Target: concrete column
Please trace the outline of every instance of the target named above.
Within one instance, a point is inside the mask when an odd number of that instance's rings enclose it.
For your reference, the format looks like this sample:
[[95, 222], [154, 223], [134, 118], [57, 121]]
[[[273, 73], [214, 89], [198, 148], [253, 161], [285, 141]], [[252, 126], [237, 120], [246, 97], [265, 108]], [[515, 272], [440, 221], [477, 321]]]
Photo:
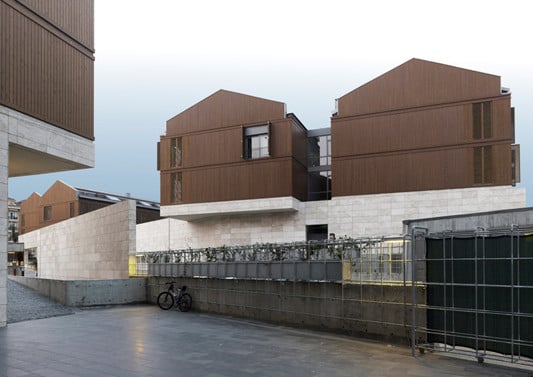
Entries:
[[0, 327], [5, 327], [7, 324], [7, 236], [8, 212], [7, 208], [8, 190], [8, 124], [7, 117], [0, 113]]

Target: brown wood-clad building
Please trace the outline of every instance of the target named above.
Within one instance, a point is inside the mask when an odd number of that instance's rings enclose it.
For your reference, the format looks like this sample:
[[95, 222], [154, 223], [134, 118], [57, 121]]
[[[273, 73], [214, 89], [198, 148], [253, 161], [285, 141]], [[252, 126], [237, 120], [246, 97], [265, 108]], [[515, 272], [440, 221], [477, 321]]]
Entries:
[[184, 204], [291, 196], [300, 200], [323, 200], [338, 196], [513, 185], [519, 180], [519, 149], [514, 144], [514, 113], [509, 92], [501, 86], [498, 76], [417, 59], [412, 59], [343, 96], [337, 100], [337, 112], [331, 117], [331, 129], [307, 130], [293, 114], [286, 114], [284, 103], [221, 90], [167, 121], [166, 135], [162, 136], [158, 145], [158, 168], [161, 173], [161, 205]]
[[514, 140], [514, 126], [510, 95], [502, 91], [499, 77], [492, 75], [416, 59], [412, 59], [338, 99], [337, 112], [331, 119], [333, 196], [385, 193], [513, 184], [512, 147]]
[[301, 200], [306, 200], [307, 189], [306, 144], [306, 129], [293, 114], [286, 114], [283, 103], [232, 92], [221, 90], [167, 121], [166, 135], [162, 136], [158, 148], [158, 168], [161, 172], [161, 201], [163, 205], [187, 203], [194, 203], [292, 196]]
[[94, 139], [93, 121], [94, 95], [93, 83], [94, 79], [93, 67], [94, 63], [94, 0], [0, 0], [0, 104], [91, 140]]
[[42, 196], [36, 193], [32, 193], [27, 199], [22, 202], [20, 206], [19, 223], [19, 232], [22, 234], [77, 216], [117, 203], [124, 200], [135, 200], [137, 208], [136, 212], [137, 220], [137, 224], [160, 219], [159, 203], [151, 201], [86, 189], [73, 187], [60, 181], [56, 181]]

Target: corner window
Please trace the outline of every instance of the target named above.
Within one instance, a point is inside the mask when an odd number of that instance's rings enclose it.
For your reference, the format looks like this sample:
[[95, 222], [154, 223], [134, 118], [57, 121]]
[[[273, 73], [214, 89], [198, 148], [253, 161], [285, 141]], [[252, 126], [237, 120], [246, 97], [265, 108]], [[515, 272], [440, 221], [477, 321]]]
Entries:
[[170, 201], [171, 203], [175, 203], [183, 201], [182, 200], [182, 172], [176, 172], [170, 174], [171, 180]]
[[243, 130], [243, 157], [246, 159], [253, 159], [266, 157], [270, 157], [269, 142], [270, 134], [269, 125], [265, 123], [265, 125], [246, 127]]
[[50, 206], [45, 206], [44, 208], [43, 219], [46, 221], [51, 220], [52, 216], [52, 207]]

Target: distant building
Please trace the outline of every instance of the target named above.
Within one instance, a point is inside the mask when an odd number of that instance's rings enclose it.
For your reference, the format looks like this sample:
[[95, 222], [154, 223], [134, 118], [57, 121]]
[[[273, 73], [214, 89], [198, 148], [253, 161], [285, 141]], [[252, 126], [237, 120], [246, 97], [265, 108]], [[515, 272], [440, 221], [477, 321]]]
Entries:
[[59, 180], [58, 179], [42, 196], [36, 193], [31, 194], [28, 198], [21, 203], [19, 220], [20, 234], [24, 234], [43, 227], [74, 217], [126, 200], [134, 200], [136, 203], [136, 210], [137, 224], [160, 219], [158, 202], [135, 198], [125, 195], [112, 194], [89, 189], [73, 187]]
[[[69, 1], [59, 0], [36, 1], [22, 0], [0, 0], [0, 223], [5, 224], [8, 211], [8, 178], [94, 167], [94, 0]], [[0, 327], [7, 324], [6, 284], [7, 250], [8, 230], [3, 225], [0, 230]]]
[[20, 208], [20, 204], [14, 199], [8, 197], [8, 242], [17, 242], [18, 234], [19, 234], [18, 223]]

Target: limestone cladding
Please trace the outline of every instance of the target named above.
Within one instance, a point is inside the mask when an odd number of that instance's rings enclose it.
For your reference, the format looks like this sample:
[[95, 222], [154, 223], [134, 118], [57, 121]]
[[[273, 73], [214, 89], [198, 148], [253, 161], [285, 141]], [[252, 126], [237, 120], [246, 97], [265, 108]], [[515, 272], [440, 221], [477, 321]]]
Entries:
[[135, 248], [135, 229], [136, 209], [134, 201], [129, 200], [58, 223], [20, 236], [20, 241], [25, 243], [25, 248], [37, 247], [39, 277], [51, 279], [67, 280], [119, 279], [128, 278], [128, 256]]
[[42, 152], [60, 159], [71, 162], [82, 167], [94, 167], [95, 158], [94, 155], [94, 145], [92, 141], [76, 135], [44, 122], [11, 109], [0, 105], [0, 124], [5, 127], [8, 134], [9, 143], [15, 144], [35, 151]]
[[[403, 220], [455, 215], [478, 212], [520, 208], [526, 205], [525, 189], [507, 186], [459, 189], [337, 197], [329, 201], [301, 202], [295, 205], [300, 210], [291, 212], [223, 215], [220, 211], [217, 215], [191, 221], [186, 221], [170, 218], [138, 225], [136, 237], [136, 250], [140, 252], [175, 249], [181, 249], [228, 245], [240, 245], [273, 242], [289, 242], [304, 241], [306, 237], [306, 225], [328, 224], [328, 233], [335, 233], [337, 237], [345, 236], [354, 238], [401, 234], [403, 230]], [[232, 202], [226, 202], [225, 207], [230, 209]], [[270, 208], [276, 207], [275, 203], [270, 203]], [[238, 211], [242, 211], [240, 202]], [[194, 215], [201, 215], [198, 211]]]
[[6, 118], [0, 117], [0, 327], [4, 327], [7, 323], [7, 220], [8, 178], [8, 149], [7, 126]]

